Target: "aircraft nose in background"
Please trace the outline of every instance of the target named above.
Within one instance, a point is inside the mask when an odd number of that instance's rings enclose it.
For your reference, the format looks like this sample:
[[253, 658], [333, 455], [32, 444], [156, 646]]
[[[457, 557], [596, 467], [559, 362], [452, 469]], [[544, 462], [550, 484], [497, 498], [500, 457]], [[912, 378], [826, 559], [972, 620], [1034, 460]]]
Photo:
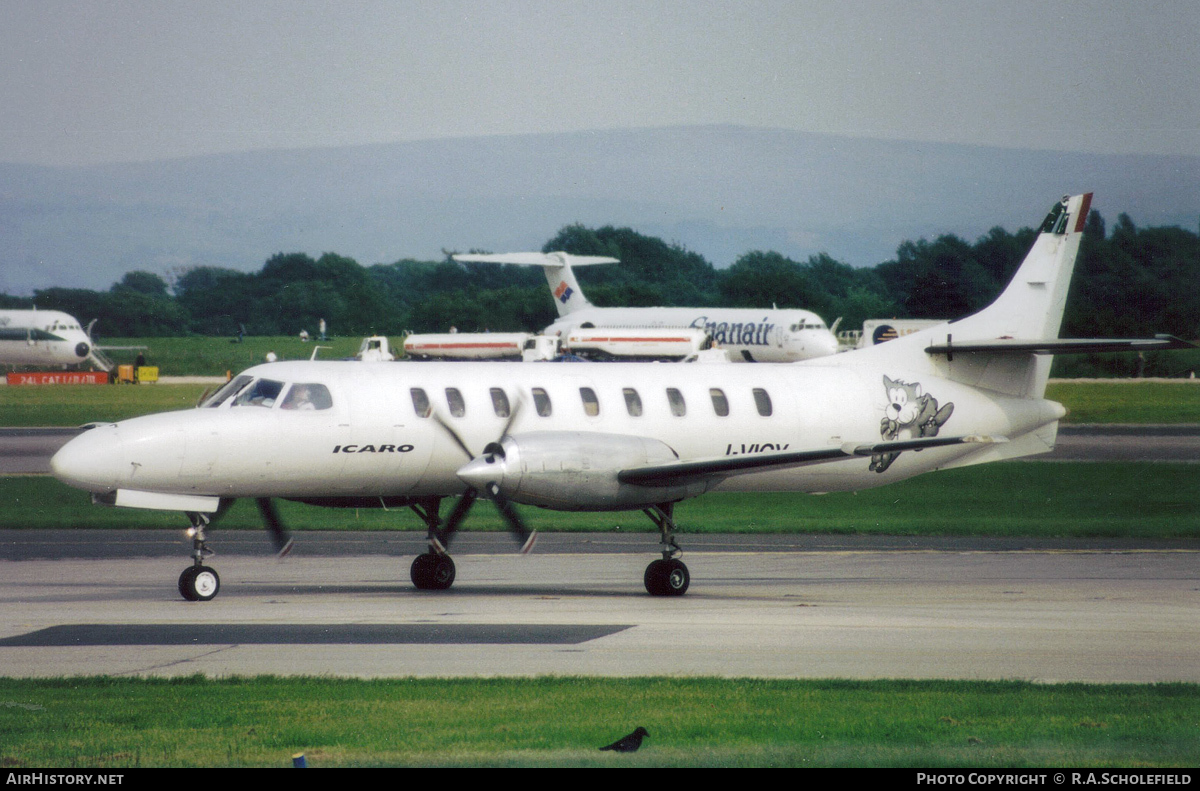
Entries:
[[94, 492], [105, 492], [115, 489], [122, 464], [120, 439], [114, 424], [91, 429], [67, 442], [50, 460], [51, 471], [58, 480], [74, 487]]

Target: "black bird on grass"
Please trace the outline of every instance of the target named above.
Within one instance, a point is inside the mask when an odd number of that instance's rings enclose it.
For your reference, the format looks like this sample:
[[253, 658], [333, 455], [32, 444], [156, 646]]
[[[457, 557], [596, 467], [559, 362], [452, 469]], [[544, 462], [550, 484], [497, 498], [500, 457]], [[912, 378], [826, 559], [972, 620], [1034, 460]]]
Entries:
[[635, 752], [640, 748], [643, 738], [650, 736], [645, 728], [639, 726], [635, 731], [630, 734], [625, 736], [613, 743], [599, 749], [603, 751], [614, 751], [628, 753]]

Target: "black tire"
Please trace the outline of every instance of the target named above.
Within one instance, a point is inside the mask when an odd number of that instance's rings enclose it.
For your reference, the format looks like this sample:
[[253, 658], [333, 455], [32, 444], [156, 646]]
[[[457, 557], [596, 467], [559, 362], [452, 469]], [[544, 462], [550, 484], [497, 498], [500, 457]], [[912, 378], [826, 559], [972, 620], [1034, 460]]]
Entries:
[[455, 580], [456, 572], [455, 564], [449, 556], [432, 553], [426, 553], [415, 557], [410, 569], [410, 577], [415, 587], [421, 590], [444, 590], [450, 588]]
[[647, 592], [654, 596], [682, 596], [687, 590], [690, 584], [690, 573], [684, 563], [676, 559], [665, 560], [661, 558], [649, 564], [645, 571], [644, 582]]
[[178, 583], [179, 592], [186, 601], [210, 601], [216, 596], [220, 588], [220, 579], [216, 571], [206, 566], [191, 566], [184, 570], [180, 576]]

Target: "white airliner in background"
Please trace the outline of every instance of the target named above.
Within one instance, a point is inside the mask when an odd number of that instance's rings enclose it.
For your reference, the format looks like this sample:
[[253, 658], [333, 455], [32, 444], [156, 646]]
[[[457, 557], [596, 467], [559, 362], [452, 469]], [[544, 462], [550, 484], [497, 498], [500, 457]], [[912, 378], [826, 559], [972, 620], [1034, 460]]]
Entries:
[[454, 254], [453, 259], [462, 262], [534, 265], [543, 267], [560, 318], [542, 331], [546, 335], [564, 335], [577, 328], [693, 328], [707, 331], [717, 345], [729, 351], [730, 360], [754, 362], [791, 362], [834, 354], [839, 347], [835, 335], [820, 317], [811, 311], [796, 309], [650, 307], [614, 308], [593, 306], [585, 297], [574, 275], [573, 266], [618, 263], [618, 258], [572, 255], [562, 252], [540, 253]]
[[[96, 425], [66, 444], [52, 459], [53, 473], [63, 482], [90, 492], [98, 503], [186, 512], [192, 524], [194, 562], [179, 578], [180, 593], [190, 600], [209, 600], [219, 591], [219, 576], [206, 564], [205, 526], [235, 497], [256, 499], [279, 548], [290, 541], [271, 504], [271, 497], [339, 507], [411, 507], [427, 524], [428, 551], [414, 559], [409, 575], [419, 588], [448, 588], [456, 573], [446, 548], [478, 497], [494, 501], [525, 550], [534, 538], [517, 512], [516, 504], [565, 511], [643, 510], [661, 531], [661, 557], [647, 566], [643, 584], [653, 595], [681, 595], [691, 582], [675, 539], [674, 504], [712, 490], [826, 492], [875, 487], [931, 471], [1051, 451], [1064, 407], [1043, 397], [1053, 353], [1191, 347], [1167, 336], [1149, 340], [1060, 340], [1056, 338], [1091, 195], [1078, 195], [1056, 203], [1013, 281], [991, 306], [970, 317], [922, 330], [878, 346], [784, 365], [659, 365], [648, 363], [551, 364], [447, 362], [281, 362], [249, 368], [195, 409]], [[443, 520], [442, 499], [459, 498]]]
[[94, 351], [92, 341], [84, 327], [73, 317], [61, 311], [35, 310], [0, 310], [0, 364], [11, 365], [70, 365], [83, 363], [93, 356]]

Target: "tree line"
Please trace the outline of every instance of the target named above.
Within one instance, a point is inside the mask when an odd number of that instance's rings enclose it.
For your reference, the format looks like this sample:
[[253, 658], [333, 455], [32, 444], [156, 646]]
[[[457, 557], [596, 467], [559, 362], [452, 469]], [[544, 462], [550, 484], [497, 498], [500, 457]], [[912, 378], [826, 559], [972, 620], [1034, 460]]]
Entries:
[[[97, 318], [96, 331], [107, 337], [153, 337], [189, 335], [293, 335], [305, 329], [314, 334], [322, 318], [334, 335], [399, 334], [409, 332], [538, 330], [555, 320], [556, 312], [541, 268], [439, 261], [402, 260], [368, 267], [332, 252], [315, 259], [304, 253], [282, 253], [272, 256], [257, 273], [201, 265], [168, 280], [149, 271], [130, 271], [106, 292], [55, 287], [36, 291], [32, 301], [38, 308], [64, 310], [84, 322]], [[823, 253], [799, 262], [773, 251], [749, 251], [727, 269], [718, 269], [696, 252], [626, 228], [574, 225], [563, 228], [542, 250], [616, 257], [621, 264], [581, 268], [575, 273], [590, 301], [599, 306], [717, 306], [806, 308], [831, 321], [842, 318], [841, 329], [856, 329], [868, 318], [958, 318], [984, 307], [1004, 288], [1037, 234], [1029, 227], [1011, 233], [997, 226], [972, 244], [954, 235], [901, 243], [894, 259], [866, 268], [854, 268]], [[1098, 211], [1088, 215], [1062, 335], [1078, 337], [1132, 337], [1164, 332], [1195, 340], [1200, 333], [1200, 235], [1177, 227], [1139, 228], [1122, 213], [1110, 233]], [[0, 295], [0, 307], [29, 307], [31, 299]]]

